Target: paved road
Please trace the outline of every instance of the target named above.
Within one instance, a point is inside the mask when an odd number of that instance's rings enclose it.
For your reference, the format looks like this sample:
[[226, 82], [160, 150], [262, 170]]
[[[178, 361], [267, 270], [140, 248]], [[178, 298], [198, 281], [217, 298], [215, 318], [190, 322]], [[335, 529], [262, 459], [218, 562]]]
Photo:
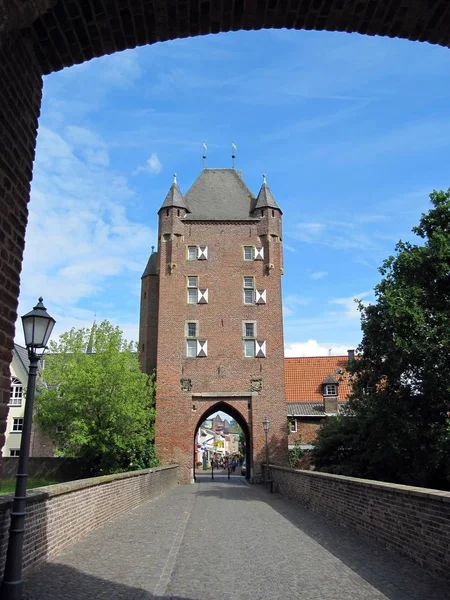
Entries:
[[93, 532], [57, 559], [38, 568], [25, 581], [24, 600], [152, 600], [164, 598], [175, 600], [257, 600], [271, 599], [322, 600], [450, 600], [450, 587], [441, 580], [435, 579], [407, 560], [389, 553], [380, 547], [275, 494], [271, 494], [262, 486], [249, 486], [243, 478], [235, 476], [230, 479], [218, 474], [212, 483], [209, 475], [200, 475], [197, 484], [177, 488], [168, 494], [144, 505]]

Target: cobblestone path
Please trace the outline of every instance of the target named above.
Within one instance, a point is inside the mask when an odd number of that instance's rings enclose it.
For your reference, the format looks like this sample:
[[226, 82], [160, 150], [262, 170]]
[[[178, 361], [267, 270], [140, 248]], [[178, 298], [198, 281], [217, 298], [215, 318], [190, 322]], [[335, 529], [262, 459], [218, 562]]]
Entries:
[[208, 476], [200, 476], [197, 484], [180, 487], [93, 532], [62, 555], [32, 572], [25, 580], [24, 600], [148, 600], [164, 598], [175, 600], [257, 600], [271, 599], [326, 600], [450, 600], [450, 587], [407, 560], [390, 553], [382, 548], [275, 494], [271, 494], [262, 486], [249, 486], [241, 477], [235, 476], [230, 480], [219, 474], [212, 482]]

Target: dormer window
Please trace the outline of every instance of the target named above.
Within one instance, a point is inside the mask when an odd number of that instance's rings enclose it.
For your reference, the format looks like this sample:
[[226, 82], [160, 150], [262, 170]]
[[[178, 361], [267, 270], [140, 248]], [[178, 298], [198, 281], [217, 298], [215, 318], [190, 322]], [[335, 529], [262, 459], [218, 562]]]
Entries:
[[324, 397], [328, 397], [332, 396], [337, 397], [338, 395], [338, 388], [339, 382], [329, 373], [326, 378], [322, 382], [322, 392]]
[[326, 384], [324, 387], [324, 395], [327, 396], [337, 396], [337, 384]]

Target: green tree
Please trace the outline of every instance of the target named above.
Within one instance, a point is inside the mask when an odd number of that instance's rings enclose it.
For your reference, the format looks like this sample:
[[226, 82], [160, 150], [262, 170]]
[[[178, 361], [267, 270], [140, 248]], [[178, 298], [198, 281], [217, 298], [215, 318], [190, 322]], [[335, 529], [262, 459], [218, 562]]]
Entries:
[[419, 225], [412, 230], [421, 239], [419, 244], [399, 241], [394, 255], [385, 260], [380, 270], [382, 279], [375, 289], [376, 303], [366, 306], [360, 304], [363, 338], [358, 350], [358, 357], [349, 367], [352, 379], [353, 391], [346, 417], [327, 423], [320, 433], [314, 457], [317, 468], [353, 475], [426, 486], [450, 488], [450, 353], [450, 190], [431, 193], [430, 198], [433, 206], [428, 213], [422, 215]]
[[[141, 372], [134, 343], [127, 343], [119, 328], [112, 326], [107, 320], [92, 329], [73, 329], [61, 335], [58, 342], [51, 342], [36, 403], [36, 420], [55, 443], [58, 455], [76, 457], [81, 460], [87, 472], [92, 475], [103, 474], [154, 466], [158, 462], [154, 450], [154, 387], [153, 378]], [[85, 353], [89, 345], [90, 353]]]

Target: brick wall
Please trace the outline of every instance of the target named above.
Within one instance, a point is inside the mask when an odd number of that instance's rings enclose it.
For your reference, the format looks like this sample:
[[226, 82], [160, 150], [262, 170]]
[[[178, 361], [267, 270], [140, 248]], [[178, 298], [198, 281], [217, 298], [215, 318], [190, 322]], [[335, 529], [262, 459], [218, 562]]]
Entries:
[[316, 440], [317, 432], [321, 425], [322, 419], [308, 419], [296, 418], [297, 424], [297, 432], [290, 432], [288, 438], [288, 442], [290, 445], [295, 443], [297, 440], [303, 444], [314, 444], [315, 440]]
[[285, 496], [299, 502], [308, 508], [326, 515], [344, 526], [355, 530], [406, 556], [424, 567], [449, 578], [450, 568], [450, 492], [427, 489], [353, 478], [331, 474], [296, 470], [281, 467], [271, 466], [271, 476], [274, 481], [275, 489]]
[[10, 368], [17, 311], [21, 267], [28, 211], [27, 204], [29, 200], [30, 186], [42, 92], [42, 80], [40, 68], [30, 47], [29, 41], [20, 37], [3, 43], [0, 49], [0, 450], [3, 446], [8, 408], [10, 379]]
[[[37, 478], [55, 482], [60, 481], [70, 481], [83, 478], [83, 473], [81, 464], [79, 460], [75, 458], [63, 457], [29, 457], [28, 473], [29, 477]], [[3, 476], [5, 479], [15, 477], [18, 467], [19, 458], [11, 457], [5, 457], [2, 459], [3, 467]]]
[[15, 28], [29, 24], [49, 6], [54, 7], [34, 22], [30, 32], [36, 43], [36, 52], [46, 73], [108, 53], [169, 39], [184, 38], [197, 35], [241, 30], [258, 30], [264, 28], [279, 28], [357, 32], [362, 34], [390, 36], [430, 42], [450, 46], [450, 15], [447, 9], [447, 0], [426, 1], [422, 0], [375, 0], [357, 3], [351, 0], [329, 1], [319, 3], [297, 0], [275, 2], [271, 0], [241, 0], [237, 2], [218, 2], [214, 0], [165, 0], [158, 2], [135, 0], [114, 0], [90, 2], [80, 2], [76, 0], [9, 0], [0, 4], [0, 41], [3, 28]]
[[[59, 554], [66, 548], [94, 529], [147, 501], [156, 497], [176, 486], [178, 475], [178, 465], [172, 465], [158, 468], [106, 476], [60, 484], [29, 491], [23, 552], [23, 564], [24, 572]], [[9, 533], [9, 517], [12, 504], [12, 496], [5, 496], [0, 499], [0, 577], [3, 572]]]

